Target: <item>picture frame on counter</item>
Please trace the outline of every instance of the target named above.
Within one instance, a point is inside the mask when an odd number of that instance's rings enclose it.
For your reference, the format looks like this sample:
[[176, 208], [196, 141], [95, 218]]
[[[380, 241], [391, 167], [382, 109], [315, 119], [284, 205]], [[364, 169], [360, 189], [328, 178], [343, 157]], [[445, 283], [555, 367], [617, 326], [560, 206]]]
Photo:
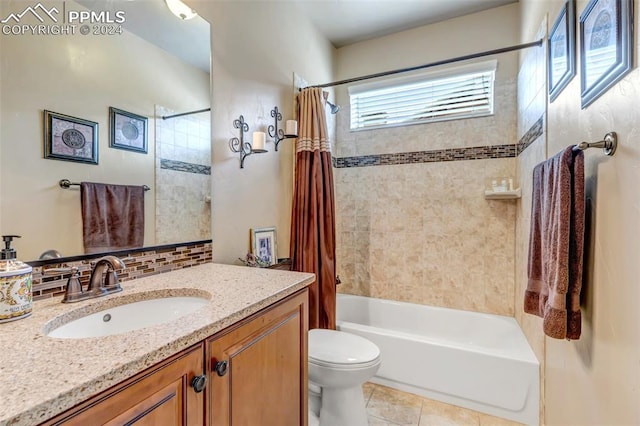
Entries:
[[251, 253], [255, 256], [263, 260], [268, 262], [269, 265], [273, 265], [277, 263], [277, 248], [276, 227], [267, 227], [263, 228], [255, 228], [251, 229]]
[[44, 110], [44, 158], [51, 159], [77, 162], [98, 165], [98, 123], [88, 120], [46, 110]]
[[109, 107], [110, 127], [110, 147], [120, 149], [147, 154], [148, 151], [147, 117], [136, 114], [113, 107]]
[[582, 109], [586, 108], [624, 77], [633, 67], [633, 0], [591, 0], [587, 5], [580, 16], [581, 96], [581, 105]]
[[576, 73], [576, 23], [575, 25], [576, 7], [575, 0], [568, 0], [564, 5], [554, 24], [553, 25], [548, 37], [548, 68], [549, 96], [550, 102], [553, 102], [573, 78]]

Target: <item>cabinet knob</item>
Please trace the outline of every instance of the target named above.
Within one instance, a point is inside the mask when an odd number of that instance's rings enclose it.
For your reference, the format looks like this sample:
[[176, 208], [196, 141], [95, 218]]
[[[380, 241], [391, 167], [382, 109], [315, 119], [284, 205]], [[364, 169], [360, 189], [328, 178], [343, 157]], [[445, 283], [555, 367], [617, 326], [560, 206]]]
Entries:
[[218, 375], [219, 376], [223, 376], [226, 374], [228, 365], [228, 361], [224, 360], [225, 361], [220, 361], [216, 363], [214, 369]]
[[206, 375], [202, 374], [204, 375], [196, 376], [191, 380], [191, 385], [194, 389], [196, 393], [198, 393], [202, 392], [205, 388], [207, 379], [206, 380]]

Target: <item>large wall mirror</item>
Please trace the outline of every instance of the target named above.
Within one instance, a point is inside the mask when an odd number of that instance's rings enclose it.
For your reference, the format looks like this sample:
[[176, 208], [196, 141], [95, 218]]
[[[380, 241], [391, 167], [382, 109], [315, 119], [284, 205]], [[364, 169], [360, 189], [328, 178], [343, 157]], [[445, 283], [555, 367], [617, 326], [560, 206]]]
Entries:
[[[128, 1], [122, 0], [97, 1], [83, 0], [45, 1], [41, 4], [50, 11], [53, 6], [59, 12], [72, 10], [123, 11], [126, 19], [121, 34], [80, 34], [79, 25], [74, 34], [41, 35], [23, 34], [0, 34], [0, 233], [22, 235], [14, 244], [21, 261], [36, 261], [45, 251], [56, 250], [66, 257], [84, 254], [79, 186], [64, 189], [59, 186], [60, 179], [128, 185], [148, 185], [151, 189], [145, 194], [145, 216], [144, 247], [210, 239], [211, 201], [210, 167], [211, 163], [210, 112], [204, 112], [165, 119], [161, 117], [210, 108], [209, 24], [200, 17], [184, 21], [171, 14], [163, 0]], [[44, 110], [98, 123], [98, 165], [44, 157]], [[148, 148], [147, 153], [110, 147], [109, 107], [147, 118]], [[30, 2], [4, 0], [0, 5], [2, 19], [13, 13], [21, 13]], [[26, 22], [37, 18], [25, 14], [20, 19]]]

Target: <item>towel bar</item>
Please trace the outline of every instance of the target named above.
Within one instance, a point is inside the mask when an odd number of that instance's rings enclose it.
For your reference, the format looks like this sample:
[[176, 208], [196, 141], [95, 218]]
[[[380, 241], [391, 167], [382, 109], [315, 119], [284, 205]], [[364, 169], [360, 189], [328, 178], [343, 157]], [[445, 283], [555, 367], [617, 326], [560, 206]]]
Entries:
[[617, 134], [614, 132], [610, 132], [605, 135], [603, 140], [595, 142], [582, 142], [574, 146], [573, 149], [574, 151], [581, 150], [585, 150], [589, 148], [603, 148], [604, 153], [608, 156], [612, 156], [615, 152], [617, 147]]
[[[59, 186], [64, 189], [69, 189], [71, 185], [72, 186], [78, 186], [81, 184], [79, 183], [74, 183], [67, 179], [63, 179], [59, 181]], [[148, 191], [152, 188], [146, 185], [142, 185], [144, 191]]]

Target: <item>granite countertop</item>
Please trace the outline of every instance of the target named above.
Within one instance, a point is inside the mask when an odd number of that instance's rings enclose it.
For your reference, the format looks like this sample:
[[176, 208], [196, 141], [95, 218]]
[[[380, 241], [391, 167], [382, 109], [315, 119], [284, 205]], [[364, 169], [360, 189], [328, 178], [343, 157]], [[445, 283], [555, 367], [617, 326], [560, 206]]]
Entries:
[[[239, 321], [310, 284], [314, 279], [313, 274], [215, 264], [211, 263], [129, 281], [122, 283], [124, 292], [72, 304], [62, 304], [60, 298], [35, 302], [32, 316], [17, 321], [0, 324], [0, 389], [2, 389], [0, 409], [0, 425], [35, 425], [56, 415], [100, 392]], [[211, 296], [208, 305], [183, 318], [175, 321], [117, 335], [80, 339], [59, 339], [48, 337], [42, 331], [73, 318], [121, 304], [125, 299], [129, 302], [172, 295], [179, 296], [190, 295]]]

